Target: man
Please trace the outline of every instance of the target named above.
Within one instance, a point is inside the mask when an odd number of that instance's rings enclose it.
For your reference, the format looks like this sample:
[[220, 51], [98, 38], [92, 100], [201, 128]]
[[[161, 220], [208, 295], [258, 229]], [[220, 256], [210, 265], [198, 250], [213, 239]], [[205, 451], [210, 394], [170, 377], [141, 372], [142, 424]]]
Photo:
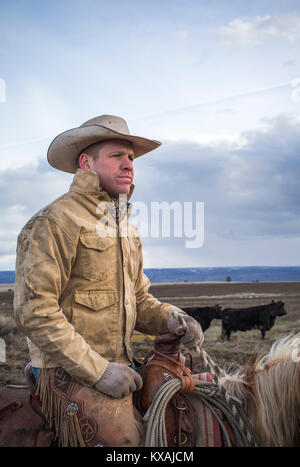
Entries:
[[[176, 335], [183, 335], [182, 342], [195, 349], [202, 344], [203, 335], [199, 324], [176, 307], [158, 301], [148, 291], [150, 282], [143, 272], [142, 250], [141, 243], [135, 228], [128, 221], [129, 213], [126, 206], [118, 204], [120, 195], [129, 199], [133, 191], [134, 159], [159, 147], [159, 142], [130, 135], [126, 122], [118, 117], [105, 115], [87, 121], [78, 128], [66, 131], [54, 139], [48, 150], [48, 161], [54, 168], [75, 174], [70, 190], [38, 213], [25, 225], [18, 238], [14, 308], [16, 321], [27, 337], [32, 366], [39, 369], [37, 378], [42, 398], [49, 400], [48, 385], [52, 388], [51, 397], [56, 393], [63, 397], [70, 392], [70, 381], [104, 395], [108, 404], [113, 399], [126, 398], [142, 386], [141, 376], [133, 369], [133, 352], [130, 340], [134, 330], [153, 335], [168, 333]], [[112, 202], [115, 209], [116, 216], [108, 216]], [[43, 406], [54, 404], [47, 401]]]

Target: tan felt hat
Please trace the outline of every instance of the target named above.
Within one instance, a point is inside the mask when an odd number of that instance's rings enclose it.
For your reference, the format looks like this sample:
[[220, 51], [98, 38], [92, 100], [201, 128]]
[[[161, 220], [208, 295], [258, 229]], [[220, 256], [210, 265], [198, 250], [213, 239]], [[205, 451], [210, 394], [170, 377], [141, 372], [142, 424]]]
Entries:
[[110, 139], [121, 139], [131, 142], [134, 148], [135, 158], [147, 153], [157, 148], [162, 144], [159, 141], [146, 139], [146, 138], [135, 136], [130, 134], [126, 121], [120, 117], [109, 115], [103, 115], [89, 120], [82, 124], [80, 127], [68, 130], [60, 134], [53, 140], [48, 149], [47, 158], [50, 165], [59, 170], [71, 173], [75, 173], [77, 169], [77, 157], [89, 146], [96, 143]]

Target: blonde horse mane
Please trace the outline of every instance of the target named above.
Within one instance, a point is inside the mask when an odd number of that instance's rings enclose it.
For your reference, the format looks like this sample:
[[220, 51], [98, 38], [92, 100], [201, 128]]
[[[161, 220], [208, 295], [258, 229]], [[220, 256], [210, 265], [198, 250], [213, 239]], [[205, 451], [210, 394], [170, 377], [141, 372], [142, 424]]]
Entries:
[[284, 337], [273, 344], [268, 354], [258, 359], [252, 367], [226, 375], [219, 379], [219, 384], [224, 387], [231, 394], [242, 402], [247, 409], [248, 416], [259, 436], [263, 445], [268, 446], [286, 447], [294, 445], [296, 439], [300, 432], [300, 333]]

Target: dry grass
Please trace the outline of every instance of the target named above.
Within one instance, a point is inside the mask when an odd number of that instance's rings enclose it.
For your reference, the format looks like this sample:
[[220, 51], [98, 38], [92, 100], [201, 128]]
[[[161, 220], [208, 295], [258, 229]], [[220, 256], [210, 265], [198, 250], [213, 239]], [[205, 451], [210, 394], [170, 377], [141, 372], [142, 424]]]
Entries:
[[[246, 365], [249, 360], [254, 361], [257, 356], [268, 352], [272, 343], [282, 337], [291, 333], [300, 331], [300, 283], [298, 294], [287, 285], [285, 294], [285, 287], [281, 285], [281, 297], [277, 297], [278, 288], [273, 284], [274, 296], [268, 288], [268, 294], [252, 295], [243, 298], [239, 295], [224, 295], [224, 290], [220, 288], [219, 296], [202, 298], [189, 296], [188, 300], [183, 297], [174, 299], [170, 302], [180, 306], [193, 304], [203, 306], [218, 304], [224, 307], [244, 307], [271, 302], [272, 298], [283, 300], [288, 314], [286, 316], [277, 318], [275, 325], [266, 335], [266, 339], [262, 342], [259, 330], [233, 333], [230, 342], [224, 342], [220, 340], [221, 330], [221, 321], [214, 320], [211, 326], [205, 333], [205, 339], [204, 348], [217, 364], [227, 370]], [[25, 384], [24, 368], [29, 359], [26, 339], [17, 330], [12, 313], [12, 293], [0, 292], [0, 338], [4, 340], [6, 347], [6, 362], [0, 362], [0, 388], [7, 384]], [[147, 354], [153, 345], [153, 340], [145, 338], [145, 340], [138, 340], [134, 342], [135, 356], [140, 359]], [[202, 363], [194, 354], [195, 371], [203, 370]], [[178, 294], [178, 287], [174, 287], [172, 292]], [[168, 296], [173, 287], [168, 287]], [[164, 302], [164, 296], [158, 297]], [[227, 284], [225, 289], [230, 290]], [[153, 293], [155, 294], [155, 287]]]
[[[274, 292], [273, 298], [269, 290], [267, 296], [259, 295], [252, 295], [248, 298], [237, 296], [227, 296], [221, 295], [212, 299], [207, 297], [200, 300], [189, 297], [187, 303], [185, 298], [177, 298], [171, 302], [178, 306], [211, 306], [217, 304], [223, 307], [247, 307], [257, 305], [270, 303], [272, 299], [284, 301], [287, 315], [283, 317], [278, 317], [273, 328], [267, 332], [264, 340], [261, 339], [261, 334], [259, 330], [232, 333], [230, 341], [222, 341], [221, 336], [221, 320], [213, 320], [211, 326], [205, 333], [205, 339], [203, 348], [220, 367], [228, 371], [234, 370], [244, 366], [249, 363], [255, 361], [257, 357], [266, 354], [273, 343], [282, 337], [292, 333], [296, 333], [300, 331], [300, 283], [299, 286], [299, 295], [289, 290], [286, 294], [282, 293], [280, 297], [276, 296], [277, 290], [275, 282], [273, 286]], [[143, 345], [140, 341], [134, 343], [137, 357], [141, 358], [147, 354], [153, 344], [148, 338]], [[201, 371], [205, 370], [201, 359], [194, 354], [193, 355], [195, 371]]]

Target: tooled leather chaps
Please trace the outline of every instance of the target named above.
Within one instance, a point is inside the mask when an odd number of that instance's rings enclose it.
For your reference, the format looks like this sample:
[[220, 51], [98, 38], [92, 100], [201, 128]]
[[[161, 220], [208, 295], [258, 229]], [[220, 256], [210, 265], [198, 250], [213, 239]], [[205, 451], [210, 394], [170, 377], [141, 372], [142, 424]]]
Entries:
[[[165, 420], [167, 437], [169, 447], [189, 447], [194, 446], [194, 411], [190, 403], [183, 393], [193, 392], [193, 386], [192, 369], [185, 367], [185, 359], [179, 350], [180, 340], [169, 335], [156, 337], [155, 347], [139, 366], [137, 370], [143, 379], [143, 386], [141, 390], [133, 394], [133, 402], [139, 413], [143, 416], [151, 404], [159, 388], [168, 380], [174, 378], [180, 378], [182, 382], [182, 389], [170, 401], [167, 407]], [[54, 432], [50, 428], [42, 412], [40, 400], [35, 394], [35, 383], [30, 364], [24, 368], [28, 386], [21, 386], [9, 385], [0, 391], [0, 447], [22, 447], [26, 446], [35, 447], [47, 447], [56, 445]]]

